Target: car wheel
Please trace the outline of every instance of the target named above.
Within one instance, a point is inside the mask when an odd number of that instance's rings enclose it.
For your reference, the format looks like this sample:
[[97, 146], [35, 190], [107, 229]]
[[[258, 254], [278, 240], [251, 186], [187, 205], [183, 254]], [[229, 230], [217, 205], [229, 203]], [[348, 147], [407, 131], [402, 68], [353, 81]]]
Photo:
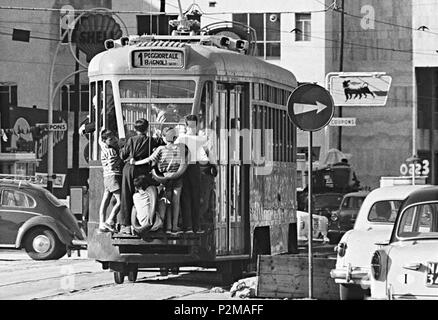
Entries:
[[24, 243], [24, 247], [26, 251], [31, 258], [35, 260], [52, 260], [57, 259], [64, 255], [66, 251], [65, 247], [53, 231], [47, 228], [39, 227], [33, 229], [29, 231], [25, 238]]
[[360, 285], [350, 284], [340, 284], [340, 300], [364, 300], [366, 291], [359, 286]]

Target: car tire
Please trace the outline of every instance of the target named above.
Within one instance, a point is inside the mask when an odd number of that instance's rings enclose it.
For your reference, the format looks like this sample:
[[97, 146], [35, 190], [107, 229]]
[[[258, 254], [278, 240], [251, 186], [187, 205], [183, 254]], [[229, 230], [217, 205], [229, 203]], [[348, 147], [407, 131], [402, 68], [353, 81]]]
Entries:
[[340, 287], [340, 300], [364, 300], [366, 291], [359, 286], [360, 285], [350, 284], [340, 284], [339, 289]]
[[26, 235], [24, 241], [24, 247], [29, 256], [34, 260], [53, 260], [58, 259], [66, 253], [66, 249], [64, 245], [53, 231], [47, 228], [43, 227], [38, 227], [30, 230]]
[[125, 274], [124, 272], [116, 271], [115, 271], [113, 272], [114, 276], [114, 280], [116, 284], [123, 284], [124, 282]]

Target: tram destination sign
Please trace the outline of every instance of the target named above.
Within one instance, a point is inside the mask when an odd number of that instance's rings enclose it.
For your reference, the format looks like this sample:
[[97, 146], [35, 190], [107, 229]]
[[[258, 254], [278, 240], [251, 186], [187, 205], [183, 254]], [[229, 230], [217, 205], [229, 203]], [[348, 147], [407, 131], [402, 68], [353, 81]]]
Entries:
[[184, 52], [180, 51], [170, 50], [137, 50], [132, 52], [132, 61], [133, 67], [140, 68], [184, 68]]

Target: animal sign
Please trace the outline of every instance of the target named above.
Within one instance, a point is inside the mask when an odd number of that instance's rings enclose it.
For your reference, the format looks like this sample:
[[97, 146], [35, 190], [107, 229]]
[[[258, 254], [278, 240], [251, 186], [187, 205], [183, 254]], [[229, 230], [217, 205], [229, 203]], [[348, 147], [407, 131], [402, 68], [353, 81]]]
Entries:
[[351, 82], [351, 80], [345, 80], [344, 82], [343, 80], [343, 85], [346, 101], [350, 100], [351, 99], [361, 99], [363, 95], [366, 98], [369, 93], [373, 98], [375, 98], [375, 96], [373, 92], [369, 90], [368, 83], [364, 82], [360, 83], [361, 82]]
[[327, 77], [327, 88], [334, 100], [335, 106], [385, 106], [387, 100], [392, 80], [392, 77], [379, 73], [330, 73]]

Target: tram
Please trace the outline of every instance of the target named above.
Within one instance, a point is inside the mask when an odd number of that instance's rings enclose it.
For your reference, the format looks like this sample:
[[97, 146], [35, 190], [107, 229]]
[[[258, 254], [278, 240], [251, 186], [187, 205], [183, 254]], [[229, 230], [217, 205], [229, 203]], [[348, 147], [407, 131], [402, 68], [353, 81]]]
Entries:
[[[217, 35], [175, 35], [171, 36], [137, 36], [107, 43], [107, 50], [95, 56], [89, 64], [88, 73], [90, 84], [90, 120], [95, 123], [95, 130], [89, 134], [90, 146], [90, 157], [88, 243], [88, 256], [114, 272], [115, 283], [122, 283], [126, 275], [130, 281], [135, 281], [141, 268], [158, 268], [171, 271], [184, 266], [216, 267], [226, 283], [235, 280], [261, 254], [278, 254], [297, 251], [296, 212], [296, 129], [287, 116], [287, 99], [297, 85], [296, 77], [289, 71], [247, 53], [248, 43]], [[164, 124], [178, 126], [187, 114], [198, 115], [200, 132], [206, 134], [215, 154], [216, 176], [203, 175], [201, 183], [201, 222], [204, 233], [173, 235], [158, 231], [138, 236], [123, 235], [116, 233], [101, 233], [98, 229], [98, 212], [103, 190], [103, 183], [98, 136], [102, 126], [116, 132], [122, 141], [132, 134], [134, 122], [140, 118], [146, 118], [149, 122], [151, 136], [163, 126], [162, 113], [168, 114]]]

